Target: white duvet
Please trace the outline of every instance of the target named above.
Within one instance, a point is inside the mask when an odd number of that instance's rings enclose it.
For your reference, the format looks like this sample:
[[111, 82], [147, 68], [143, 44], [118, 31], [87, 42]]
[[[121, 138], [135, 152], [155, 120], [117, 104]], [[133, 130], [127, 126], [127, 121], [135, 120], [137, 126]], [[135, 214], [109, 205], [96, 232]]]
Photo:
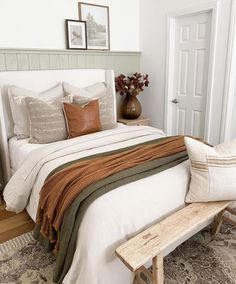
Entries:
[[[77, 246], [72, 265], [63, 282], [73, 284], [132, 284], [133, 275], [115, 255], [115, 250], [120, 244], [157, 220], [184, 206], [184, 201], [189, 181], [189, 165], [187, 161], [177, 166], [154, 175], [118, 188], [100, 197], [90, 205], [85, 214], [78, 232]], [[4, 197], [8, 210], [19, 212], [26, 207], [31, 217], [35, 220], [40, 190], [48, 174], [56, 167], [66, 162], [87, 156], [133, 145], [162, 137], [163, 133], [159, 129], [143, 126], [134, 126], [125, 128], [108, 130], [64, 141], [54, 143], [32, 152], [12, 178], [4, 190]]]

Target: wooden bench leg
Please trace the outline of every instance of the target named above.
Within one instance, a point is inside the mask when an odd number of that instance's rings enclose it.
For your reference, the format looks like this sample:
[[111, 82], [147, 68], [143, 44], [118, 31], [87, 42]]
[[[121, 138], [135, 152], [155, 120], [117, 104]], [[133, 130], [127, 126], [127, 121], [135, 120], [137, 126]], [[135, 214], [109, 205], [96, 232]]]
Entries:
[[153, 276], [151, 272], [143, 266], [141, 267], [137, 270], [135, 272], [135, 278], [133, 284], [143, 284], [152, 283], [153, 279]]
[[144, 284], [148, 283], [155, 284], [164, 284], [164, 277], [163, 262], [163, 258], [162, 254], [157, 256], [153, 258], [153, 263], [152, 268], [153, 272], [152, 273], [147, 269], [143, 266], [141, 267], [136, 271], [135, 272], [135, 278], [133, 284]]
[[217, 215], [213, 224], [212, 233], [214, 235], [216, 235], [220, 230], [223, 220], [223, 216], [225, 212], [226, 209], [223, 210]]
[[[230, 218], [231, 217], [223, 216], [223, 221], [224, 221], [230, 224], [230, 225], [235, 227], [236, 225], [236, 221]], [[229, 207], [227, 207], [226, 210], [227, 211], [231, 214], [235, 216], [236, 216], [236, 210]]]
[[163, 256], [161, 255], [159, 255], [153, 258], [153, 284], [164, 284], [164, 275], [163, 260]]

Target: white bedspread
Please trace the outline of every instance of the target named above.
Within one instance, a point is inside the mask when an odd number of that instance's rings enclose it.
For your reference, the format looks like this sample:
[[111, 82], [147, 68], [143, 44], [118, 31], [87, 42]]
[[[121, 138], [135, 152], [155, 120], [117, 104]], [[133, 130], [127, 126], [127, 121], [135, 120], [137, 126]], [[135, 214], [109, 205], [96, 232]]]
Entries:
[[[132, 284], [132, 274], [115, 255], [115, 249], [123, 242], [155, 221], [184, 206], [184, 201], [189, 181], [189, 168], [188, 161], [177, 166], [147, 178], [120, 187], [102, 196], [92, 203], [86, 212], [78, 232], [77, 246], [72, 265], [63, 283], [94, 284]], [[32, 153], [14, 175], [4, 191], [4, 196], [8, 209], [18, 212], [26, 207], [31, 217], [35, 219], [39, 197], [39, 192], [49, 172], [61, 164], [78, 158], [121, 148], [158, 138], [164, 135], [159, 130], [149, 127], [136, 126], [119, 129], [115, 129], [55, 143]]]

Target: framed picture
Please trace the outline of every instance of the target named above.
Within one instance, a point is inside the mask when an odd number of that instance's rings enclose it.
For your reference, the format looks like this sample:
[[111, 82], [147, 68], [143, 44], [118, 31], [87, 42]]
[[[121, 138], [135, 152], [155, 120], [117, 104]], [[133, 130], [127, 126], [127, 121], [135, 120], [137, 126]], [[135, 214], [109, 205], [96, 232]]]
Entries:
[[88, 49], [105, 50], [109, 50], [110, 48], [109, 14], [109, 8], [108, 6], [104, 6], [98, 5], [79, 2], [79, 14], [80, 20], [86, 21], [87, 27], [87, 37]]
[[67, 48], [70, 49], [87, 49], [87, 41], [86, 22], [84, 21], [72, 20], [66, 19], [66, 23], [67, 43]]

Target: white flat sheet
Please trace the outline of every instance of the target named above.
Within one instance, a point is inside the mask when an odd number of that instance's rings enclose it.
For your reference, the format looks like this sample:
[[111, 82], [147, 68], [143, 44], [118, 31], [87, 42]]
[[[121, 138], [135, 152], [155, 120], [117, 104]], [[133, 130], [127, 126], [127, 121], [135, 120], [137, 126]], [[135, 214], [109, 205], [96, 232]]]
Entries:
[[[9, 146], [9, 153], [10, 157], [11, 167], [13, 171], [14, 172], [18, 170], [22, 164], [26, 159], [30, 152], [34, 151], [50, 144], [32, 144], [28, 142], [28, 138], [26, 139], [20, 139], [19, 141], [15, 135], [14, 137], [10, 138], [8, 142]], [[127, 126], [121, 123], [117, 123], [117, 127], [118, 129], [122, 128], [127, 127]]]
[[48, 144], [34, 144], [28, 143], [28, 139], [23, 139], [17, 140], [17, 137], [15, 136], [11, 138], [10, 138], [8, 143], [9, 145], [9, 151], [11, 166], [13, 172], [17, 171], [26, 159], [30, 152], [31, 152], [34, 150], [39, 149], [47, 145]]
[[[76, 249], [72, 265], [63, 282], [67, 284], [132, 284], [133, 275], [115, 255], [115, 249], [122, 243], [154, 222], [177, 210], [185, 205], [184, 201], [188, 187], [190, 174], [188, 160], [175, 167], [154, 175], [118, 188], [100, 197], [90, 205], [85, 214], [78, 232]], [[32, 218], [35, 219], [38, 203], [40, 190], [45, 179], [50, 171], [60, 164], [76, 158], [121, 148], [162, 137], [162, 133], [154, 128], [137, 126], [139, 127], [129, 127], [129, 130], [122, 129], [105, 131], [101, 133], [96, 133], [83, 138], [58, 143], [36, 152], [24, 163], [14, 176], [4, 192], [4, 197], [8, 207], [15, 211], [22, 210], [27, 204], [27, 210]]]

